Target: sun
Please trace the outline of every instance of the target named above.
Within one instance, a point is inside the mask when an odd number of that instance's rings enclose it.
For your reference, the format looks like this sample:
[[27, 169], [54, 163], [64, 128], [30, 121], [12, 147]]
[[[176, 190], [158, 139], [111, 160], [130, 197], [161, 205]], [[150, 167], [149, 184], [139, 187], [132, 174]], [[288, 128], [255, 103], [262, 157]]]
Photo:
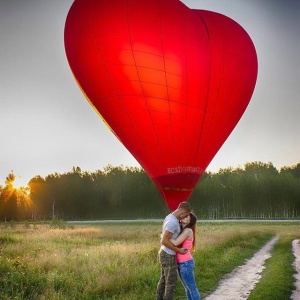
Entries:
[[16, 176], [12, 184], [15, 189], [27, 188], [28, 187], [27, 183], [22, 177], [18, 177]]

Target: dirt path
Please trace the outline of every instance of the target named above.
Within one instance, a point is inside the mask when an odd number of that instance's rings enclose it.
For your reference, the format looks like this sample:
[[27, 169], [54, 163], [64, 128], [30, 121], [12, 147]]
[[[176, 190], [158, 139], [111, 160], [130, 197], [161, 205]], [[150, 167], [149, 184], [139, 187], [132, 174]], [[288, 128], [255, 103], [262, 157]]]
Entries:
[[296, 300], [300, 299], [300, 240], [293, 240], [292, 244], [293, 252], [295, 256], [294, 266], [297, 273], [294, 276], [296, 280], [295, 285], [295, 289], [291, 297], [291, 299]]
[[[274, 237], [264, 246], [257, 252], [254, 255], [251, 259], [247, 260], [245, 264], [236, 268], [227, 276], [220, 283], [217, 289], [211, 294], [206, 297], [205, 300], [234, 300], [247, 299], [251, 291], [255, 286], [258, 281], [260, 280], [262, 271], [263, 271], [265, 262], [271, 255], [270, 252], [277, 241], [279, 237]], [[299, 252], [300, 250], [300, 244], [299, 246]], [[300, 298], [294, 298], [295, 300]]]

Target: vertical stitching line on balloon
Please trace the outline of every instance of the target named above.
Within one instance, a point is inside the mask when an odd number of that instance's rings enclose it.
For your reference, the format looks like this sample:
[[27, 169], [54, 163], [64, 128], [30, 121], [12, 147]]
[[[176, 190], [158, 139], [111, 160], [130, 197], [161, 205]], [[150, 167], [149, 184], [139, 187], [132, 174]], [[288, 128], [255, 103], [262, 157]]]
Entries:
[[[235, 74], [239, 74], [238, 71], [240, 69], [240, 64], [241, 60], [239, 59], [237, 59], [241, 57], [240, 51], [237, 51], [235, 58], [236, 58], [235, 61], [236, 62], [235, 66], [235, 70], [237, 70], [237, 72], [235, 72]], [[232, 83], [228, 99], [229, 101], [233, 99], [232, 94], [234, 94], [235, 87], [237, 86], [236, 84], [237, 80], [234, 80], [233, 85]], [[225, 139], [224, 140], [223, 144], [221, 146], [223, 145], [233, 130], [236, 126], [238, 122], [237, 122], [231, 129], [229, 133]], [[236, 108], [235, 111], [232, 111], [225, 115], [230, 115], [230, 119], [231, 118], [235, 115], [236, 115]], [[241, 115], [238, 120], [242, 117], [242, 115]], [[237, 76], [238, 79], [241, 76]]]
[[[200, 151], [199, 155], [196, 155], [195, 158], [196, 160], [198, 156], [201, 157], [200, 153], [203, 152], [203, 147], [201, 147], [200, 146], [200, 142], [202, 138], [203, 130], [206, 119], [206, 115], [209, 97], [209, 92], [211, 84], [211, 75], [212, 65], [211, 60], [212, 62], [212, 57], [210, 57], [210, 68], [209, 81], [205, 104], [204, 111], [204, 116], [203, 121], [201, 125], [200, 135], [197, 143], [196, 150], [196, 154]], [[207, 25], [205, 21], [201, 15], [196, 11], [195, 13], [196, 13], [199, 18], [202, 22], [204, 26], [207, 33], [207, 35], [209, 42], [209, 46], [211, 50], [211, 39]], [[200, 149], [198, 148], [200, 147]]]
[[[222, 41], [222, 59], [223, 57], [222, 64], [222, 70], [220, 78], [219, 85], [218, 83], [217, 95], [215, 103], [219, 102], [220, 98], [220, 93], [223, 83], [224, 73], [225, 71], [224, 58], [225, 55], [223, 54], [225, 53], [224, 42], [223, 43], [224, 38], [222, 34], [220, 34], [220, 37]], [[221, 145], [217, 150], [219, 150], [222, 145], [226, 140], [226, 138]], [[213, 118], [215, 114], [215, 111], [213, 111]]]
[[[222, 75], [220, 78], [220, 82], [218, 88], [218, 94], [217, 92], [218, 98], [217, 96], [216, 103], [221, 99], [219, 97], [221, 88], [223, 84], [223, 82], [222, 78], [224, 78], [225, 67], [224, 63], [225, 59], [224, 60], [225, 53], [224, 55], [226, 48], [225, 49], [225, 44], [226, 43], [222, 42], [222, 51], [223, 55], [222, 70]], [[235, 68], [236, 72], [237, 70], [236, 74], [238, 74], [239, 67], [240, 61], [238, 58], [239, 54], [240, 56], [240, 51], [238, 51], [237, 54], [235, 61], [236, 61]], [[228, 101], [232, 100], [232, 95], [234, 94], [235, 86], [233, 85], [231, 85], [230, 92], [228, 93], [228, 97], [224, 100], [228, 99]], [[223, 113], [223, 115], [228, 115], [232, 116], [230, 118], [236, 114], [235, 112], [231, 111], [230, 110], [227, 114]], [[219, 149], [224, 144], [228, 137], [228, 135], [227, 134], [223, 135], [225, 136], [223, 143], [220, 145]], [[229, 133], [230, 134], [235, 127], [236, 125], [232, 127]], [[224, 37], [222, 35], [222, 40], [223, 42]], [[241, 76], [237, 76], [238, 79]]]
[[[170, 103], [169, 95], [168, 82], [166, 72], [166, 65], [164, 51], [163, 35], [162, 22], [162, 15], [161, 8], [163, 6], [160, 6], [159, 8], [158, 6], [159, 12], [159, 24], [161, 41], [162, 53], [162, 57], [164, 65], [165, 80], [166, 84], [167, 96], [169, 111], [169, 117], [171, 129], [172, 136], [172, 140], [173, 150], [175, 145], [174, 144], [174, 139], [172, 121], [172, 117]], [[166, 171], [169, 166], [165, 165], [164, 167]], [[163, 158], [164, 165], [166, 160], [164, 159]]]
[[[239, 75], [239, 72], [237, 72], [241, 69], [241, 65], [243, 69], [243, 67], [241, 64], [242, 61], [241, 56], [242, 56], [241, 51], [235, 51], [235, 60], [233, 60], [237, 63], [233, 66], [235, 66], [235, 70], [234, 74], [238, 74]], [[244, 108], [242, 113], [238, 117], [237, 122], [232, 126], [230, 131], [226, 138], [225, 138], [223, 143], [224, 143], [237, 125], [239, 121], [242, 117], [249, 103], [249, 101], [246, 106]], [[237, 84], [237, 80], [235, 80], [231, 85], [230, 93], [229, 94], [228, 99], [229, 101], [233, 99], [233, 95], [235, 90], [236, 90]], [[225, 115], [232, 117], [238, 115], [236, 107], [234, 107], [235, 109], [230, 111]], [[234, 26], [233, 29], [234, 31], [238, 30], [239, 34], [241, 33], [240, 28], [239, 26], [237, 30]], [[234, 22], [235, 24], [235, 21], [230, 19], [230, 22]], [[237, 76], [238, 80], [240, 77], [240, 76]], [[242, 85], [245, 85], [245, 81], [244, 84]]]
[[[97, 52], [101, 55], [98, 55], [98, 59], [99, 59], [103, 66], [106, 71], [107, 76], [118, 98], [121, 96], [119, 94], [118, 96], [117, 90], [114, 84], [114, 82], [110, 76], [109, 72], [101, 54], [101, 47], [98, 47], [97, 41], [98, 41], [95, 29], [94, 18], [94, 14], [96, 11], [97, 10], [92, 10], [90, 13], [92, 17], [91, 18], [92, 27], [93, 31], [93, 35], [95, 46], [97, 50]], [[118, 136], [115, 132], [111, 127], [110, 125], [98, 110], [94, 104], [88, 99], [92, 106], [101, 118], [105, 124], [106, 124], [116, 137], [120, 140]], [[92, 7], [94, 7], [96, 0], [93, 3]]]
[[[185, 149], [184, 153], [187, 154], [187, 145], [189, 144], [187, 140], [187, 128], [188, 110], [188, 86], [187, 82], [188, 80], [187, 76], [188, 72], [188, 67], [187, 60], [188, 62], [187, 53], [187, 41], [185, 38], [185, 45], [184, 43], [185, 51], [185, 117], [186, 123], [185, 121], [185, 126], [184, 135], [185, 133], [183, 144], [184, 142], [185, 148]], [[184, 26], [184, 24], [186, 24], [186, 22], [182, 22], [185, 23], [183, 24], [184, 31], [186, 34], [186, 29]], [[186, 36], [185, 34], [184, 36]]]
[[[150, 119], [152, 123], [153, 128], [154, 127], [153, 120], [151, 119], [151, 115], [149, 110], [148, 105], [146, 101], [145, 94], [141, 80], [140, 75], [138, 70], [134, 53], [132, 45], [132, 40], [130, 28], [130, 23], [129, 4], [129, 0], [126, 1], [127, 15], [127, 22], [128, 28], [127, 26], [128, 31], [130, 47], [134, 63], [138, 77], [141, 88], [143, 94], [144, 100], [148, 109], [149, 119]], [[137, 127], [132, 121], [132, 125], [138, 135], [139, 132], [136, 129]], [[129, 115], [128, 117], [130, 121], [132, 120]], [[136, 157], [136, 152], [135, 155]]]
[[[139, 81], [143, 95], [144, 100], [146, 104], [147, 110], [149, 115], [149, 119], [151, 120], [153, 130], [155, 134], [158, 145], [159, 144], [159, 140], [155, 130], [155, 128], [148, 105], [147, 101], [146, 100], [144, 89], [142, 84], [139, 72], [137, 66], [134, 51], [132, 45], [132, 40], [130, 28], [129, 22], [130, 24], [129, 6], [129, 0], [127, 0], [127, 16], [128, 32], [129, 36], [130, 46], [132, 53], [133, 58], [137, 73]], [[134, 127], [135, 129], [135, 126]]]
[[[242, 54], [242, 52], [240, 51], [236, 51], [235, 54], [235, 62], [236, 62], [235, 66], [235, 70], [236, 70], [235, 74], [239, 74], [238, 71], [239, 70], [244, 67], [240, 64], [243, 62], [241, 58]], [[237, 125], [239, 121], [242, 117], [249, 103], [249, 101], [245, 107], [244, 107], [243, 111], [238, 118], [236, 124], [232, 127], [230, 132], [229, 133], [228, 137]], [[235, 87], [237, 86], [236, 81], [233, 82], [235, 83], [231, 85], [230, 95], [234, 94]], [[234, 116], [237, 115], [237, 110], [235, 106], [235, 110], [228, 113], [228, 115]], [[238, 24], [239, 25], [238, 29], [237, 29], [234, 27], [233, 26], [233, 30], [238, 30], [238, 31], [240, 35], [241, 31], [240, 29], [245, 30]], [[228, 97], [228, 98], [232, 100], [233, 98], [232, 96]], [[247, 85], [245, 81], [243, 84], [243, 85]], [[231, 22], [236, 22], [233, 20], [231, 20]], [[240, 78], [240, 76], [237, 76], [237, 78]], [[227, 138], [223, 141], [225, 142], [227, 139]], [[251, 97], [250, 98], [251, 100]]]
[[[223, 53], [222, 58], [223, 58], [222, 65], [222, 70], [219, 83], [218, 86], [217, 93], [217, 97], [215, 103], [215, 104], [219, 102], [220, 100], [220, 93], [222, 86], [222, 84], [223, 80], [222, 80], [224, 77], [225, 68], [224, 61], [224, 55], [225, 57], [224, 52], [225, 54], [224, 41], [223, 43], [224, 38], [222, 34], [221, 36], [222, 40], [222, 55]], [[226, 139], [224, 141], [221, 145], [217, 150], [219, 150], [222, 145], [224, 143]], [[215, 112], [214, 110], [212, 115], [213, 117], [215, 116]]]

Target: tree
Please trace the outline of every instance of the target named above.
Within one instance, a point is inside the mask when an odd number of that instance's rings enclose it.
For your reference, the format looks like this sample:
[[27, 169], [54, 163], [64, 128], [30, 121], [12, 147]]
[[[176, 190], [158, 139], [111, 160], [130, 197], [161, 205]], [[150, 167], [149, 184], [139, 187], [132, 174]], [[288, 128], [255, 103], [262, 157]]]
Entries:
[[1, 189], [0, 200], [0, 219], [5, 221], [10, 220], [27, 219], [32, 216], [32, 202], [29, 195], [29, 189], [25, 187], [17, 188], [13, 185], [16, 178], [12, 171], [6, 178], [5, 187]]

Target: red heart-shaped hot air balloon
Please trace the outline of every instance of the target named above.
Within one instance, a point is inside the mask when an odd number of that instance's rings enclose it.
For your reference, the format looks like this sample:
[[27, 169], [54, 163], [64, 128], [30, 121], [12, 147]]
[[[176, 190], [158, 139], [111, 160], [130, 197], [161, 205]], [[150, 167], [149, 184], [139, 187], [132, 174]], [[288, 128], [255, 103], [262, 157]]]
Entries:
[[192, 10], [177, 0], [153, 0], [149, 1], [133, 0], [124, 1], [120, 0], [75, 0], [68, 14], [65, 26], [65, 46], [67, 58], [72, 71], [82, 91], [114, 133], [142, 166], [158, 188], [170, 209], [175, 209], [180, 202], [187, 200], [204, 171], [236, 125], [247, 107], [255, 86], [257, 75], [257, 59], [255, 49], [251, 40], [243, 28], [234, 21], [223, 15], [205, 10]]

